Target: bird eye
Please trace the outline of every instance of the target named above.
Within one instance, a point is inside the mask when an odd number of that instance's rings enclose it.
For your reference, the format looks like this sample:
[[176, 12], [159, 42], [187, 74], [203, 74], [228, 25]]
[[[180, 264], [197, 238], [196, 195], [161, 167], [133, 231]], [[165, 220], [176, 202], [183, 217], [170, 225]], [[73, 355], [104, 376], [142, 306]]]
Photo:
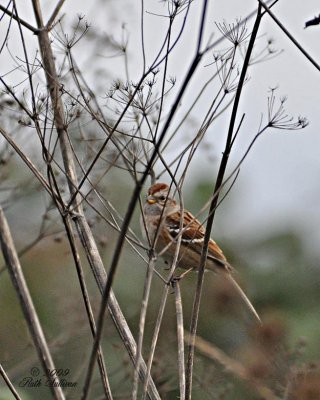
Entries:
[[162, 201], [164, 201], [166, 198], [166, 196], [163, 195], [158, 198]]

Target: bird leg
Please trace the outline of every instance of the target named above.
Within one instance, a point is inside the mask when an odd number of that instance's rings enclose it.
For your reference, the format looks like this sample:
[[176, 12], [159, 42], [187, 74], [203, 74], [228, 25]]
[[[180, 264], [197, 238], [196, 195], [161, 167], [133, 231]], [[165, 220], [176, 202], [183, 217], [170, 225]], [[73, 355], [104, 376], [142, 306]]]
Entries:
[[176, 276], [173, 276], [170, 281], [169, 284], [171, 284], [171, 285], [178, 281], [179, 281], [184, 277], [190, 272], [193, 270], [194, 270], [194, 268], [190, 268], [188, 269], [181, 274]]

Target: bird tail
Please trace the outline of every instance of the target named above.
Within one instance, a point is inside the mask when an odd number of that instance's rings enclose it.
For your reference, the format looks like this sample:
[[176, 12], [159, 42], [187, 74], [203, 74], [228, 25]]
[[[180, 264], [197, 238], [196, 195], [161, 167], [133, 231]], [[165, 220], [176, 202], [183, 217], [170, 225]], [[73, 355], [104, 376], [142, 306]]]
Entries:
[[252, 304], [244, 292], [235, 280], [230, 273], [227, 273], [226, 275], [229, 279], [229, 281], [239, 294], [251, 312], [260, 324], [262, 324], [262, 322], [257, 312]]

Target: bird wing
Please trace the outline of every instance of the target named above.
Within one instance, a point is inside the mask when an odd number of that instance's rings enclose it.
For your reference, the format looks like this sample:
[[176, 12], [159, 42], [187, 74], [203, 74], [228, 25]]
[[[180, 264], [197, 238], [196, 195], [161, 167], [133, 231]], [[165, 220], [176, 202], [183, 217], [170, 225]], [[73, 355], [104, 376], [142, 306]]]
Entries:
[[[176, 240], [181, 233], [181, 241], [183, 245], [192, 244], [192, 249], [201, 255], [205, 234], [205, 229], [201, 223], [191, 214], [185, 210], [182, 227], [180, 222], [181, 218], [181, 213], [178, 211], [166, 217], [166, 222], [172, 240]], [[216, 243], [211, 238], [208, 247], [208, 252], [207, 259], [213, 261], [216, 267], [220, 267], [223, 272], [235, 289], [239, 294], [249, 309], [261, 325], [260, 318], [252, 304], [242, 289], [234, 279], [231, 273], [233, 269], [227, 261], [222, 251]], [[208, 268], [208, 262], [205, 267], [213, 270], [217, 270], [217, 268]]]
[[[202, 251], [205, 233], [205, 229], [203, 225], [190, 213], [186, 211], [184, 213], [183, 223], [181, 228], [180, 219], [181, 221], [181, 215], [180, 211], [177, 211], [173, 214], [171, 214], [166, 217], [166, 221], [171, 237], [175, 240], [181, 233], [181, 241], [184, 245], [188, 244], [192, 245], [193, 250], [200, 254]], [[228, 265], [225, 257], [222, 251], [219, 247], [214, 240], [210, 239], [208, 247], [208, 259], [210, 259], [225, 267]]]

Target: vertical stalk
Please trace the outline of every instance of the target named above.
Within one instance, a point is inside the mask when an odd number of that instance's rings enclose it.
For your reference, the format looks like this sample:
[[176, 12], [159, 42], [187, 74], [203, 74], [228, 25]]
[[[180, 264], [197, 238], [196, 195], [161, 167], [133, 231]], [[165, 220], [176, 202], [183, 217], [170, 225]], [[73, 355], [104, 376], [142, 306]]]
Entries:
[[185, 400], [185, 391], [186, 387], [185, 382], [185, 366], [184, 343], [184, 331], [183, 316], [182, 301], [180, 288], [179, 281], [174, 282], [175, 302], [176, 309], [177, 327], [177, 332], [178, 360], [179, 378], [180, 396], [180, 400]]
[[190, 337], [186, 375], [186, 400], [191, 400], [192, 394], [192, 382], [194, 359], [194, 348], [199, 314], [205, 267], [208, 250], [208, 246], [211, 234], [216, 208], [219, 198], [220, 189], [223, 181], [232, 145], [234, 127], [242, 90], [245, 80], [246, 74], [262, 16], [261, 11], [261, 5], [259, 5], [256, 18], [241, 72], [233, 106], [224, 152], [221, 161], [209, 211], [209, 216], [207, 222], [203, 248], [202, 251], [196, 290], [193, 305], [190, 330]]
[[[24, 276], [15, 247], [6, 218], [1, 207], [0, 208], [0, 239], [3, 255], [9, 271], [11, 279], [15, 289], [30, 332], [37, 352], [45, 373], [49, 382], [54, 382], [59, 379], [54, 373], [56, 369], [47, 343], [36, 311], [26, 282]], [[50, 384], [49, 386], [53, 395], [56, 400], [64, 400], [65, 398], [64, 394], [60, 386]]]
[[[57, 132], [70, 193], [75, 205], [75, 215], [73, 219], [81, 241], [86, 253], [87, 258], [96, 280], [101, 294], [105, 287], [107, 280], [107, 275], [91, 230], [85, 217], [77, 189], [78, 183], [72, 150], [66, 126], [64, 123], [64, 117], [63, 104], [61, 99], [59, 81], [57, 74], [48, 31], [44, 26], [41, 8], [38, 0], [32, 0], [33, 7], [38, 29], [38, 39], [45, 75], [50, 96], [54, 115], [54, 121]], [[116, 299], [112, 291], [111, 291], [108, 304], [109, 311], [124, 344], [132, 360], [135, 360], [136, 352], [136, 344]], [[153, 381], [151, 381], [148, 389], [150, 398], [155, 399], [160, 399]], [[141, 374], [143, 377], [147, 369], [144, 361], [141, 365]]]

